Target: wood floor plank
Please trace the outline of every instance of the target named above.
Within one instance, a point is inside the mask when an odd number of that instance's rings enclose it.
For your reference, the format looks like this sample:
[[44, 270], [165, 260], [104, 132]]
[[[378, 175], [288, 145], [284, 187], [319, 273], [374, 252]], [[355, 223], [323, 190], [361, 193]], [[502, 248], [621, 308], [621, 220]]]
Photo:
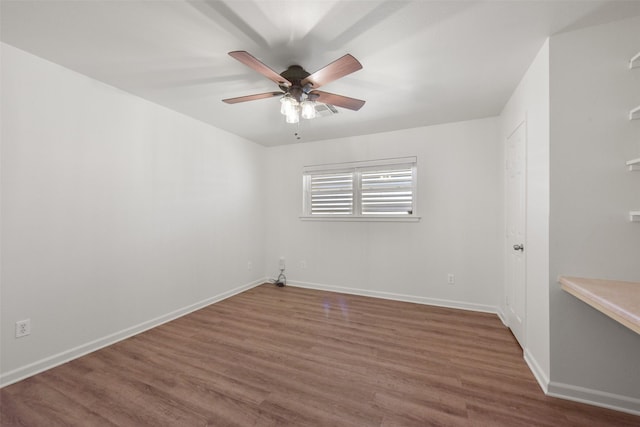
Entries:
[[468, 414], [466, 408], [461, 409], [458, 402], [452, 405], [444, 399], [438, 401], [433, 399], [422, 396], [410, 396], [399, 393], [389, 392], [376, 393], [376, 398], [375, 403], [385, 414], [397, 416], [401, 416], [410, 420], [421, 422], [425, 425], [452, 426], [463, 426], [469, 422]]
[[279, 288], [265, 284], [0, 390], [0, 425], [5, 426], [205, 426], [416, 426], [640, 426], [640, 417], [545, 396], [524, 362], [521, 349], [496, 315], [290, 287]]
[[[22, 393], [8, 396], [2, 394], [2, 402], [0, 407], [2, 414], [1, 425], [22, 425], [29, 426], [33, 425], [52, 426], [82, 425], [88, 419], [92, 420], [93, 425], [100, 426], [110, 426], [114, 425], [94, 410], [70, 398], [43, 378], [34, 377], [29, 379], [31, 393], [27, 395]], [[14, 409], [15, 413], [5, 409], [5, 400]], [[3, 419], [6, 411], [12, 420], [7, 422]], [[16, 417], [16, 413], [22, 415]]]

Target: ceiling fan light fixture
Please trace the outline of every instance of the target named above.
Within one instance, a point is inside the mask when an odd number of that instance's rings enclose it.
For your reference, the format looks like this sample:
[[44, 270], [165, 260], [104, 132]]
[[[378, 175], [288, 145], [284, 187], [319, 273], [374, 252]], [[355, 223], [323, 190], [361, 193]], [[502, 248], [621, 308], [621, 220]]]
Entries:
[[298, 123], [300, 118], [299, 109], [298, 105], [296, 105], [289, 110], [288, 110], [286, 114], [285, 115], [285, 119], [286, 123], [293, 124]]
[[281, 114], [285, 115], [286, 116], [287, 115], [294, 110], [296, 110], [298, 106], [299, 102], [288, 93], [281, 98], [281, 111], [280, 109]]
[[[266, 77], [277, 84], [280, 90], [279, 92], [269, 92], [232, 98], [222, 99], [224, 103], [232, 104], [280, 96], [281, 105], [280, 110], [281, 114], [285, 116], [286, 122], [294, 124], [299, 123], [301, 117], [308, 120], [323, 115], [321, 111], [333, 111], [335, 106], [341, 107], [357, 111], [364, 105], [365, 101], [316, 90], [321, 86], [346, 76], [361, 69], [362, 65], [351, 55], [347, 54], [327, 65], [314, 73], [310, 74], [301, 65], [290, 65], [287, 70], [279, 74], [246, 51], [231, 51], [229, 55], [250, 68]], [[316, 108], [321, 109], [320, 113]]]
[[301, 109], [301, 115], [303, 119], [311, 119], [315, 118], [316, 114], [315, 106], [315, 102], [311, 100], [307, 99], [307, 100], [302, 101], [300, 105]]

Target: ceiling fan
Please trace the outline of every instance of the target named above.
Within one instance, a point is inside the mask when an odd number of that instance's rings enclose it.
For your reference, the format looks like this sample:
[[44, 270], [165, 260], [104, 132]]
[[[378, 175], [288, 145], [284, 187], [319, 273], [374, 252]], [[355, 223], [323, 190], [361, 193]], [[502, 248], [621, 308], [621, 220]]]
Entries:
[[319, 87], [350, 74], [362, 68], [360, 62], [351, 55], [347, 54], [312, 74], [308, 73], [304, 68], [298, 65], [291, 65], [286, 70], [279, 74], [270, 68], [246, 51], [233, 51], [228, 54], [240, 62], [271, 80], [279, 86], [280, 91], [276, 91], [225, 99], [222, 101], [226, 103], [231, 104], [281, 96], [281, 113], [285, 115], [287, 123], [297, 123], [301, 114], [306, 120], [315, 117], [315, 103], [318, 102], [357, 111], [364, 105], [366, 101], [317, 90]]

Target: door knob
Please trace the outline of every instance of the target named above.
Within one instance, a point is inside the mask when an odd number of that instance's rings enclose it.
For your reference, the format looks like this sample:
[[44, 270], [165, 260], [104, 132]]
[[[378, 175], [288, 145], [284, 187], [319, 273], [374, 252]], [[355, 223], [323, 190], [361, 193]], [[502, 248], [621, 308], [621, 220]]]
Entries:
[[524, 250], [524, 246], [521, 244], [515, 244], [517, 245], [513, 245], [513, 249], [518, 251], [522, 251]]

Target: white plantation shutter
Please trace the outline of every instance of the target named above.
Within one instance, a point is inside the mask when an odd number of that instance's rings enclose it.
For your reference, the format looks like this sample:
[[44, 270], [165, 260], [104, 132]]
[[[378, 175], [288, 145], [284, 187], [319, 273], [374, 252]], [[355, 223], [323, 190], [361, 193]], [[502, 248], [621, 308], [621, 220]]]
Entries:
[[363, 171], [360, 176], [361, 182], [361, 213], [364, 215], [411, 215], [413, 212], [413, 171], [412, 167], [406, 167], [395, 169], [378, 169], [371, 171]]
[[311, 215], [353, 215], [354, 199], [353, 183], [354, 179], [353, 172], [342, 172], [340, 173], [314, 174], [309, 176], [310, 212]]
[[363, 218], [416, 217], [416, 157], [397, 159], [388, 159], [360, 162], [311, 166], [305, 167], [303, 171], [303, 217]]

